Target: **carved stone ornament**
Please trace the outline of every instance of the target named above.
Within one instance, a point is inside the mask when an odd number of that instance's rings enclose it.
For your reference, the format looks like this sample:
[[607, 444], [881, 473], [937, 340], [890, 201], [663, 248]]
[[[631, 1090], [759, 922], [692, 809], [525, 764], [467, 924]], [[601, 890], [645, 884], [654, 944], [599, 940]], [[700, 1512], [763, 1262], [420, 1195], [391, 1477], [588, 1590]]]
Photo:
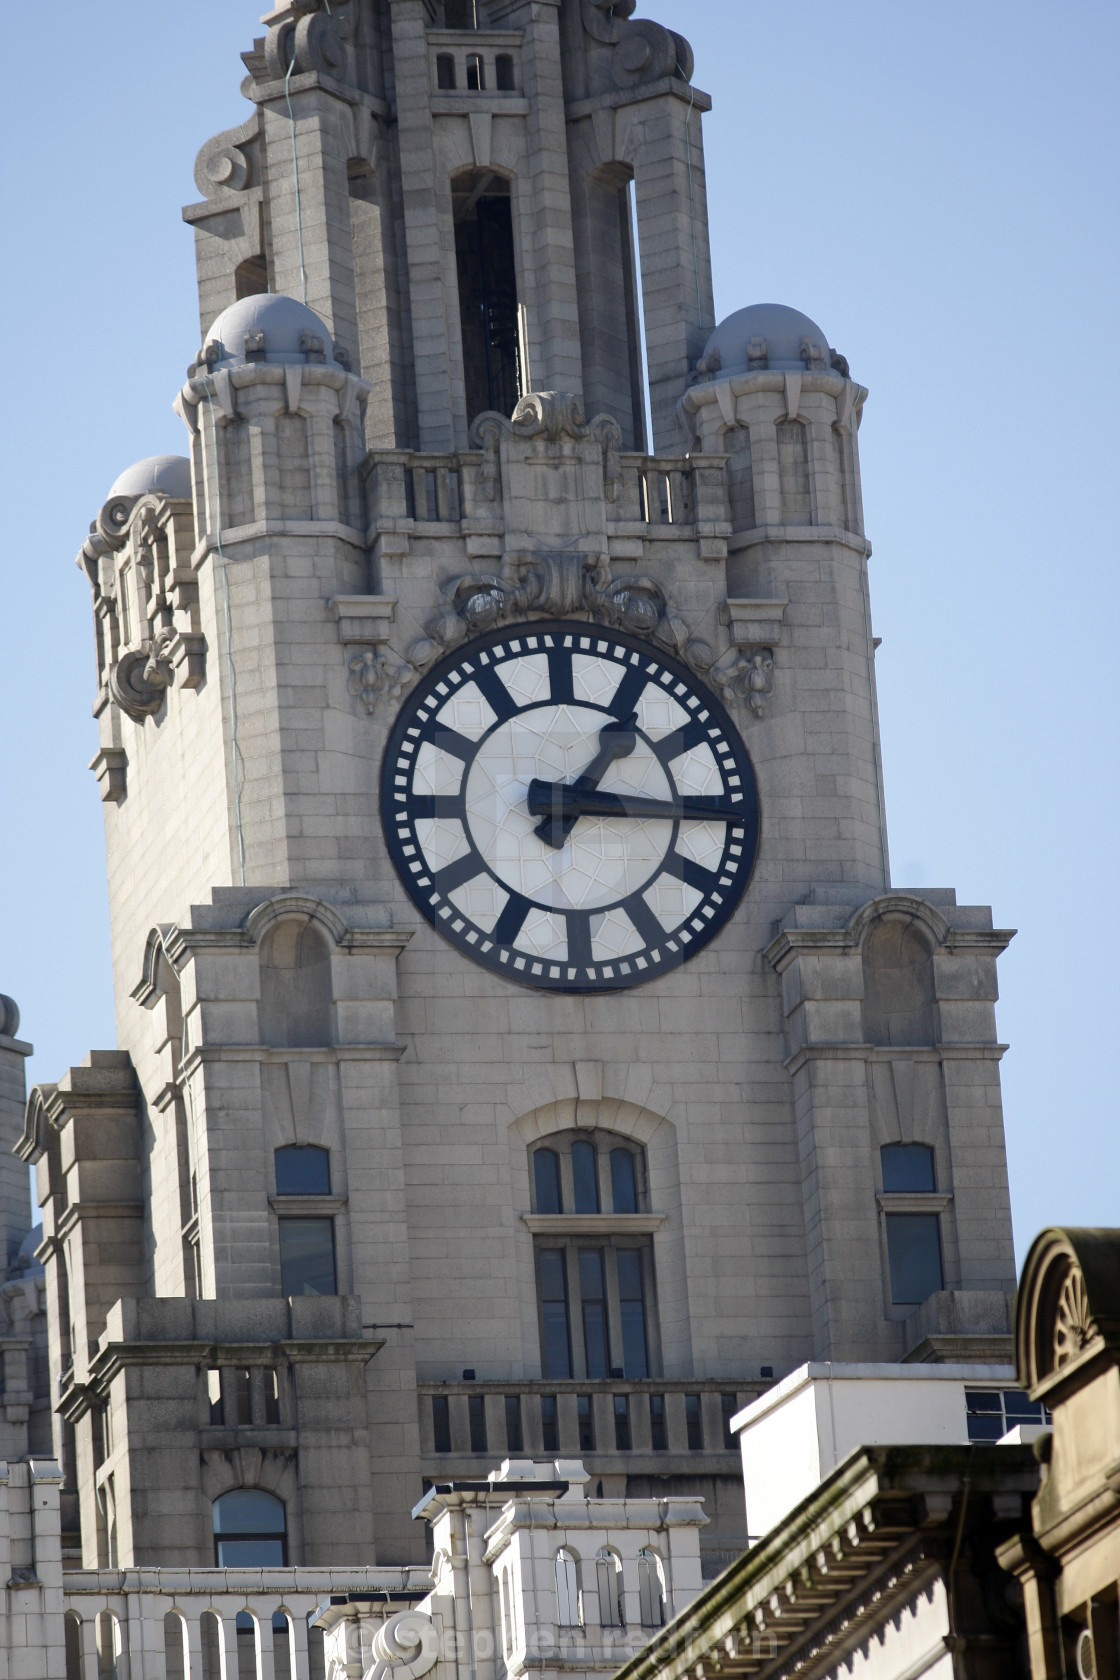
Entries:
[[1080, 1268], [1072, 1266], [1061, 1286], [1055, 1311], [1053, 1352], [1055, 1371], [1074, 1361], [1097, 1332], [1090, 1310], [1085, 1280]]
[[412, 644], [406, 655], [417, 672], [467, 637], [535, 613], [558, 619], [581, 614], [596, 622], [651, 638], [681, 656], [697, 671], [704, 674], [713, 668], [714, 654], [708, 644], [693, 637], [684, 620], [672, 610], [667, 593], [656, 579], [640, 576], [616, 579], [605, 557], [569, 552], [542, 552], [509, 556], [497, 574], [472, 573], [453, 578], [443, 587], [448, 605], [426, 624], [426, 635]]
[[603, 455], [604, 492], [609, 502], [617, 499], [621, 482], [621, 466], [619, 455], [622, 439], [621, 429], [613, 418], [605, 414], [597, 415], [590, 424], [586, 421], [579, 394], [553, 392], [529, 393], [519, 401], [510, 420], [492, 410], [478, 416], [472, 424], [470, 435], [473, 446], [482, 448], [484, 457], [479, 476], [480, 493], [488, 501], [498, 501], [501, 487], [500, 445], [503, 434], [527, 439], [538, 438], [555, 445], [566, 437], [578, 442], [592, 436], [598, 441]]
[[401, 661], [388, 645], [381, 644], [363, 648], [348, 659], [349, 672], [348, 691], [363, 701], [368, 714], [372, 715], [380, 699], [397, 700], [416, 674], [411, 666]]
[[694, 58], [690, 44], [684, 37], [661, 25], [646, 19], [631, 20], [637, 0], [581, 0], [581, 17], [585, 31], [594, 40], [613, 47], [610, 72], [617, 86], [626, 87], [675, 75], [687, 82], [692, 78]]
[[157, 712], [172, 681], [172, 669], [167, 650], [172, 637], [170, 632], [165, 631], [158, 634], [150, 646], [125, 653], [110, 672], [109, 684], [112, 697], [127, 714], [138, 721]]
[[755, 648], [747, 650], [732, 646], [712, 667], [709, 676], [725, 701], [737, 701], [747, 705], [756, 718], [764, 717], [766, 702], [774, 692], [773, 653], [770, 648]]
[[304, 4], [296, 4], [284, 9], [279, 21], [272, 26], [266, 39], [265, 54], [268, 73], [275, 80], [284, 80], [291, 70], [294, 74], [315, 72], [338, 76], [346, 67], [346, 50], [334, 17]]

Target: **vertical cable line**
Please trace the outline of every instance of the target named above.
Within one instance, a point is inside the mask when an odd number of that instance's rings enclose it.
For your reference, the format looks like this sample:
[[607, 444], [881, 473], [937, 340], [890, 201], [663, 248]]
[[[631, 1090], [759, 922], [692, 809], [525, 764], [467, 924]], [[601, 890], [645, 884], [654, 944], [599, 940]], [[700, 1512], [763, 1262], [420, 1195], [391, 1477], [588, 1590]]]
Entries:
[[215, 536], [222, 590], [227, 674], [230, 697], [231, 739], [231, 763], [238, 847], [240, 886], [246, 885], [245, 850], [241, 803], [241, 783], [244, 770], [244, 762], [238, 743], [238, 717], [236, 676], [232, 652], [232, 622], [227, 567], [221, 537], [220, 475], [218, 457], [218, 430], [212, 394], [207, 384], [204, 389], [210, 407], [214, 445]]
[[305, 260], [300, 190], [296, 122], [290, 96], [290, 83], [295, 65], [294, 40], [292, 56], [285, 78], [285, 95], [290, 123], [297, 233], [302, 293], [302, 302], [307, 306], [308, 296], [307, 274]]

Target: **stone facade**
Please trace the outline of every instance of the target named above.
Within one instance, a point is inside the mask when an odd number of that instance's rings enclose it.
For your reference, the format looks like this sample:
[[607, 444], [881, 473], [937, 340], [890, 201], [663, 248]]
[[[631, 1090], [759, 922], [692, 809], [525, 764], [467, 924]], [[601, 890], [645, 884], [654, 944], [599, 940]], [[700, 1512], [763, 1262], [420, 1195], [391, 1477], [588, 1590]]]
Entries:
[[[114, 485], [79, 555], [94, 592], [101, 746], [93, 765], [105, 807], [119, 1043], [33, 1093], [20, 1152], [39, 1167], [61, 1455], [86, 1567], [212, 1564], [211, 1502], [244, 1487], [283, 1501], [289, 1561], [317, 1567], [422, 1559], [425, 1541], [409, 1515], [426, 1482], [469, 1476], [480, 1455], [580, 1453], [602, 1498], [706, 1497], [709, 1574], [746, 1541], [730, 1415], [804, 1359], [993, 1358], [1006, 1351], [1013, 1259], [999, 1092], [995, 960], [1011, 936], [949, 892], [904, 892], [889, 881], [857, 435], [866, 393], [811, 320], [765, 305], [715, 324], [711, 305], [701, 115], [688, 44], [617, 0], [355, 0], [330, 6], [280, 4], [245, 58], [253, 115], [200, 153], [195, 226], [203, 343], [177, 399], [191, 456], [138, 463]], [[581, 645], [675, 672], [727, 710], [757, 779], [762, 834], [751, 884], [717, 936], [658, 978], [597, 993], [546, 991], [484, 970], [441, 937], [393, 869], [380, 809], [386, 739], [417, 678], [497, 627], [558, 625]], [[640, 1254], [644, 1281], [628, 1298], [611, 1268], [599, 1365], [589, 1352], [591, 1295], [569, 1301], [572, 1372], [543, 1368], [538, 1253]], [[530, 1159], [540, 1146], [568, 1164], [583, 1143], [631, 1160], [632, 1202], [597, 1211], [543, 1210]], [[315, 1240], [318, 1300], [288, 1286], [295, 1243]], [[296, 1203], [276, 1176], [285, 1150], [323, 1175]], [[925, 1281], [900, 1283], [900, 1232], [924, 1232]], [[900, 1187], [882, 1165], [899, 1146], [922, 1170]], [[647, 1352], [623, 1349], [638, 1301]]]

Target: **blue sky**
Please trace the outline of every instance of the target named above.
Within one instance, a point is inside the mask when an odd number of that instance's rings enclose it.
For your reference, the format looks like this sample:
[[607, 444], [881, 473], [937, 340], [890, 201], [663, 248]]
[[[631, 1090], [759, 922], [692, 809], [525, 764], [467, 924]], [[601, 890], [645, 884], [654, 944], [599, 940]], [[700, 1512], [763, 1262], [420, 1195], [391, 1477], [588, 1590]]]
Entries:
[[[1001, 966], [1005, 1111], [1019, 1254], [1043, 1223], [1120, 1224], [1116, 1093], [1108, 1044], [1120, 1013], [1113, 927], [1102, 924], [1116, 859], [1117, 426], [1117, 100], [1120, 11], [1113, 3], [960, 0], [655, 0], [642, 10], [686, 34], [696, 50], [696, 84], [714, 95], [705, 135], [718, 313], [766, 299], [791, 303], [816, 319], [870, 392], [861, 439], [882, 724], [894, 883], [956, 886], [961, 902], [992, 903], [998, 924], [1020, 930]], [[4, 723], [4, 896], [0, 911], [0, 989], [16, 996], [35, 1049], [31, 1078], [51, 1079], [90, 1047], [114, 1044], [100, 803], [86, 765], [96, 746], [88, 588], [71, 561], [114, 476], [135, 458], [184, 446], [170, 403], [198, 344], [191, 241], [178, 210], [193, 199], [192, 159], [208, 135], [244, 119], [240, 60], [264, 7], [236, 0], [153, 6], [148, 0], [65, 1], [53, 9], [48, 51], [38, 9], [18, 7], [5, 20], [9, 73], [3, 107], [7, 422], [0, 464], [8, 522], [0, 635], [0, 715]]]

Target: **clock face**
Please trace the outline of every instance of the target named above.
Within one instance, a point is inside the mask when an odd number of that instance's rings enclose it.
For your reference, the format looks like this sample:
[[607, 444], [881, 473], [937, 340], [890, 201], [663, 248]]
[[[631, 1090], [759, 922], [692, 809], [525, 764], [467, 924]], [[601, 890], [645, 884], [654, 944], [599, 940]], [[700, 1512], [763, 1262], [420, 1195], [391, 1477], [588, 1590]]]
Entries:
[[749, 755], [725, 709], [683, 664], [635, 637], [583, 623], [538, 622], [508, 626], [473, 640], [427, 672], [406, 700], [390, 735], [382, 773], [382, 817], [394, 865], [418, 909], [446, 938], [477, 962], [521, 984], [562, 992], [592, 992], [632, 986], [666, 972], [702, 948], [731, 916], [753, 870], [759, 835], [758, 793]]

